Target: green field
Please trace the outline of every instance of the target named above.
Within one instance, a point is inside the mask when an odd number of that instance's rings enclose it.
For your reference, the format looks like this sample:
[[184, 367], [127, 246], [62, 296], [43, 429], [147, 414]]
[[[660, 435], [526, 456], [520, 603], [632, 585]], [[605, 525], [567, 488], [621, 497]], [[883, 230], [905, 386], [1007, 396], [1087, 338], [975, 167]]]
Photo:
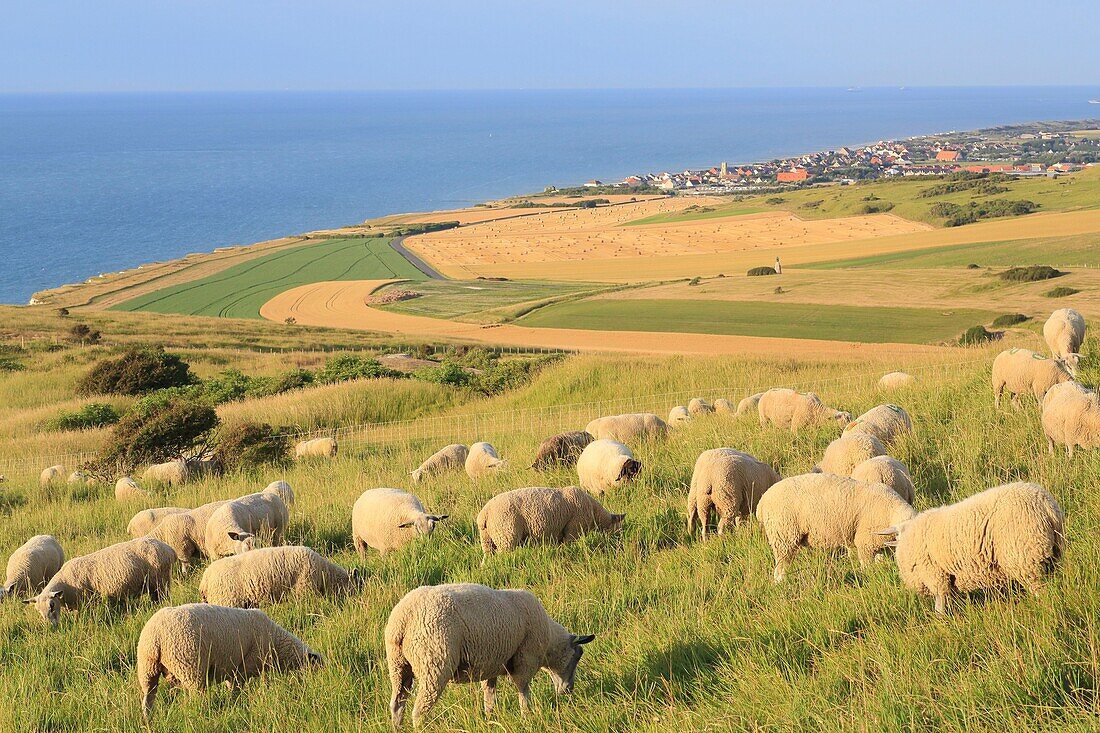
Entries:
[[756, 213], [769, 210], [765, 207], [746, 207], [740, 204], [733, 204], [723, 206], [691, 208], [678, 212], [658, 214], [625, 223], [621, 226], [636, 226], [650, 224], [675, 223], [680, 222], [730, 217]]
[[425, 276], [390, 247], [390, 239], [350, 238], [325, 240], [281, 251], [241, 263], [204, 278], [155, 291], [114, 306], [112, 310], [135, 311], [243, 318], [259, 318], [259, 308], [271, 298], [293, 287], [320, 281], [403, 278], [417, 280]]
[[607, 285], [578, 282], [492, 281], [487, 280], [467, 281], [442, 281], [426, 280], [409, 289], [402, 285], [395, 286], [420, 292], [422, 297], [380, 306], [384, 310], [414, 315], [481, 323], [493, 323], [509, 319], [527, 306], [586, 293], [593, 293], [608, 289]]
[[517, 324], [534, 327], [624, 331], [650, 331], [824, 339], [881, 343], [929, 343], [954, 338], [974, 324], [987, 323], [998, 314], [986, 311], [955, 309], [947, 313], [931, 309], [858, 307], [854, 306], [738, 301], [655, 299], [593, 299], [548, 306], [521, 318]]

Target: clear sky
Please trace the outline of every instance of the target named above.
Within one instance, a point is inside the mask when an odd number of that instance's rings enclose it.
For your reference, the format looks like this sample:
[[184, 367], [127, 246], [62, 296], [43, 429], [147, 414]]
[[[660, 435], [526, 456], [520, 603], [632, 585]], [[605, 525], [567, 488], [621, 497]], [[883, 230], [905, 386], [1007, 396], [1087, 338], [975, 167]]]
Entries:
[[444, 0], [38, 0], [6, 3], [0, 22], [0, 91], [203, 90], [297, 90], [938, 85], [1093, 84], [1100, 82], [1100, 45], [1096, 33], [1100, 10], [1095, 0], [1038, 3], [1033, 0], [632, 0], [476, 0], [463, 2]]

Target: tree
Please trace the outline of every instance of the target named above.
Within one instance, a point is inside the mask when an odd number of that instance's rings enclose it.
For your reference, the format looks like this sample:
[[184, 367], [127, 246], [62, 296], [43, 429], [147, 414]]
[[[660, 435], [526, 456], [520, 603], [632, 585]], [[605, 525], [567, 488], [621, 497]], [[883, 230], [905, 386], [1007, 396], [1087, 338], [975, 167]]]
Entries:
[[190, 372], [188, 364], [175, 355], [167, 353], [160, 347], [130, 348], [119, 357], [102, 361], [80, 380], [77, 390], [84, 394], [110, 394], [139, 395], [159, 389], [185, 386], [196, 382]]
[[116, 424], [110, 440], [96, 462], [97, 474], [108, 475], [131, 472], [139, 465], [160, 462], [209, 452], [209, 437], [220, 421], [215, 411], [210, 405], [183, 400], [177, 400], [152, 407], [143, 411], [132, 411]]

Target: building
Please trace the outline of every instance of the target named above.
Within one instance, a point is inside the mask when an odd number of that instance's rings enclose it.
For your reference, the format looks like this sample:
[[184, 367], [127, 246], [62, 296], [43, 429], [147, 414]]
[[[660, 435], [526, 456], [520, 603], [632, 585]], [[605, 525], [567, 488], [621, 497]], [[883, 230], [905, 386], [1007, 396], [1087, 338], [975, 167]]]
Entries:
[[936, 161], [947, 162], [955, 162], [961, 159], [960, 151], [956, 150], [949, 150], [945, 149], [937, 152], [935, 159]]
[[808, 180], [809, 174], [807, 170], [803, 168], [794, 168], [790, 170], [778, 171], [776, 175], [776, 180], [779, 182], [799, 182]]

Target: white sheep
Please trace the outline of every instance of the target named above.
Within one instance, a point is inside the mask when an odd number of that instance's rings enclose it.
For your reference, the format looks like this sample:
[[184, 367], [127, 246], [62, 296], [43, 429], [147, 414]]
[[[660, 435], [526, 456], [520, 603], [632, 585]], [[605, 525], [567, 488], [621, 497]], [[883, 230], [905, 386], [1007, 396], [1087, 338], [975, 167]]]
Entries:
[[668, 426], [666, 422], [656, 415], [651, 413], [632, 413], [619, 415], [600, 417], [588, 423], [585, 430], [596, 439], [607, 439], [625, 443], [662, 439], [668, 435]]
[[1040, 404], [1049, 389], [1056, 385], [1072, 380], [1072, 375], [1065, 364], [1055, 359], [1049, 359], [1038, 353], [1024, 349], [1014, 348], [1001, 352], [994, 360], [992, 370], [992, 386], [995, 396], [995, 406], [999, 408], [1002, 394], [1007, 391], [1012, 397], [1013, 405], [1018, 408], [1020, 394], [1031, 394]]
[[151, 538], [140, 538], [108, 546], [98, 551], [68, 560], [37, 595], [23, 602], [34, 605], [44, 620], [54, 627], [58, 625], [62, 608], [77, 609], [94, 596], [114, 601], [121, 601], [147, 593], [154, 603], [159, 602], [170, 582], [171, 568], [177, 558], [169, 545]]
[[466, 472], [471, 479], [478, 480], [482, 478], [492, 471], [501, 470], [507, 462], [500, 458], [495, 448], [487, 442], [476, 442], [470, 446], [464, 465]]
[[715, 413], [715, 406], [703, 399], [697, 397], [691, 399], [688, 404], [687, 407], [688, 412], [693, 416], [705, 415]]
[[537, 470], [570, 467], [574, 466], [582, 450], [595, 439], [585, 431], [572, 431], [555, 435], [545, 439], [540, 444], [536, 452], [536, 457], [531, 467]]
[[254, 547], [256, 537], [263, 533], [271, 533], [271, 545], [276, 546], [282, 545], [289, 518], [287, 507], [278, 494], [266, 491], [250, 494], [230, 501], [214, 510], [206, 524], [204, 535], [204, 552], [208, 557], [213, 558], [245, 553]]
[[286, 480], [277, 480], [268, 484], [263, 490], [264, 492], [275, 493], [280, 497], [288, 508], [294, 504], [295, 500], [295, 495], [292, 487]]
[[763, 528], [775, 559], [774, 579], [777, 584], [783, 581], [788, 567], [801, 546], [825, 549], [845, 548], [856, 553], [861, 566], [868, 564], [886, 545], [884, 537], [877, 534], [886, 528], [900, 524], [916, 515], [914, 509], [887, 486], [860, 482], [850, 478], [830, 474], [818, 473], [790, 477], [775, 484], [761, 497], [757, 509], [757, 517]]
[[899, 371], [894, 371], [886, 374], [881, 377], [877, 385], [880, 390], [887, 391], [893, 391], [907, 388], [913, 386], [916, 381], [915, 377], [905, 372]]
[[882, 536], [895, 537], [896, 555], [901, 580], [911, 590], [934, 597], [936, 613], [946, 613], [951, 593], [1003, 587], [1015, 581], [1035, 594], [1040, 590], [1040, 581], [1062, 557], [1064, 549], [1064, 514], [1054, 497], [1041, 486], [1033, 483], [1018, 482], [988, 489], [954, 504], [925, 511], [913, 518], [882, 530]]
[[4, 586], [0, 594], [0, 598], [17, 594], [38, 593], [60, 569], [65, 560], [64, 552], [56, 538], [50, 535], [36, 535], [14, 551], [8, 559]]
[[750, 414], [757, 415], [759, 402], [764, 393], [760, 392], [746, 397], [740, 400], [735, 413], [737, 417]]
[[64, 468], [60, 465], [54, 465], [43, 470], [40, 475], [39, 482], [40, 487], [44, 488], [59, 482], [64, 475]]
[[714, 403], [714, 411], [718, 414], [733, 414], [737, 411], [735, 407], [727, 398], [717, 398]]
[[392, 609], [385, 631], [387, 662], [393, 692], [390, 705], [391, 721], [396, 730], [402, 724], [405, 706], [415, 680], [419, 684], [413, 711], [413, 724], [419, 726], [437, 702], [448, 682], [482, 682], [486, 714], [490, 713], [494, 705], [498, 677], [506, 673], [518, 689], [522, 712], [530, 709], [530, 682], [540, 668], [549, 671], [559, 695], [571, 693], [583, 646], [595, 639], [593, 635], [576, 636], [550, 618], [537, 598], [526, 590], [496, 590], [473, 583], [418, 587], [405, 595]]
[[203, 553], [203, 545], [198, 536], [195, 518], [187, 511], [164, 516], [153, 526], [145, 536], [161, 541], [171, 547], [181, 567], [182, 573], [189, 573], [193, 565], [199, 560]]
[[401, 548], [419, 536], [428, 537], [433, 533], [436, 523], [445, 519], [449, 515], [427, 514], [419, 499], [411, 493], [392, 488], [378, 488], [364, 492], [355, 502], [352, 512], [352, 533], [353, 543], [360, 557], [365, 559], [368, 547], [378, 550], [382, 554]]
[[686, 406], [675, 406], [670, 411], [666, 422], [671, 427], [676, 427], [690, 423], [694, 419]]
[[693, 532], [697, 521], [701, 527], [702, 537], [706, 539], [712, 511], [718, 516], [717, 531], [722, 534], [731, 518], [738, 527], [743, 520], [754, 513], [760, 498], [780, 477], [771, 466], [746, 453], [729, 448], [717, 448], [702, 452], [695, 463], [688, 496], [687, 527], [689, 534]]
[[1072, 459], [1076, 447], [1091, 449], [1100, 446], [1100, 400], [1095, 390], [1086, 389], [1077, 382], [1066, 382], [1049, 389], [1042, 403], [1041, 425], [1047, 440], [1049, 453], [1053, 454], [1055, 444], [1065, 445], [1067, 456]]
[[119, 478], [115, 485], [115, 499], [118, 501], [129, 501], [139, 499], [146, 499], [150, 498], [150, 494], [140, 487], [141, 486], [129, 476], [124, 476]]
[[773, 388], [762, 394], [757, 405], [760, 424], [764, 426], [772, 425], [788, 429], [796, 433], [803, 428], [833, 421], [843, 428], [851, 421], [850, 413], [836, 410], [825, 405], [815, 393], [802, 394], [788, 388]]
[[311, 593], [321, 595], [338, 595], [347, 593], [360, 586], [359, 569], [347, 570], [331, 562], [310, 548], [302, 546], [282, 546], [259, 549], [240, 555], [218, 559], [209, 565], [204, 572], [199, 587], [200, 596], [204, 602], [233, 607], [253, 607], [280, 602], [290, 596]]
[[175, 460], [149, 466], [142, 474], [142, 480], [173, 486], [177, 486], [187, 482], [191, 476], [190, 468], [186, 460], [182, 459]]
[[95, 477], [82, 470], [76, 470], [69, 475], [67, 482], [70, 485], [79, 485], [92, 486], [97, 484]]
[[910, 505], [914, 504], [915, 490], [911, 476], [905, 465], [896, 459], [886, 455], [881, 455], [868, 459], [853, 468], [850, 477], [861, 482], [882, 484], [891, 488]]
[[912, 433], [912, 420], [908, 413], [905, 409], [893, 404], [885, 404], [874, 407], [853, 420], [844, 428], [844, 434], [849, 435], [859, 433], [873, 435], [885, 446], [891, 446], [903, 435]]
[[845, 433], [830, 443], [818, 465], [814, 467], [814, 472], [826, 473], [841, 476], [850, 476], [856, 466], [873, 457], [886, 455], [886, 450], [882, 443], [875, 435], [868, 433]]
[[411, 474], [413, 483], [419, 483], [423, 480], [450, 471], [463, 470], [469, 453], [467, 446], [460, 444], [452, 444], [442, 448], [430, 456], [415, 470]]
[[320, 457], [327, 458], [334, 458], [338, 452], [338, 444], [335, 437], [321, 437], [298, 442], [295, 447], [295, 459], [300, 460], [306, 458]]
[[482, 547], [486, 556], [501, 552], [509, 552], [524, 544], [535, 543], [561, 544], [575, 540], [591, 531], [614, 532], [621, 528], [625, 514], [613, 514], [584, 490], [573, 486], [565, 488], [529, 487], [504, 492], [491, 498], [477, 515], [476, 522]]
[[601, 439], [592, 442], [583, 450], [577, 462], [576, 468], [580, 485], [587, 490], [599, 494], [633, 479], [641, 469], [641, 463], [635, 459], [632, 452], [625, 444], [606, 439]]
[[1084, 341], [1086, 332], [1086, 323], [1084, 318], [1078, 311], [1068, 308], [1062, 308], [1054, 311], [1045, 323], [1043, 330], [1044, 338], [1054, 357], [1076, 366], [1076, 358]]
[[185, 513], [190, 511], [186, 508], [178, 507], [163, 507], [144, 510], [135, 514], [127, 525], [127, 533], [133, 538], [138, 538], [146, 535], [155, 527], [157, 523], [170, 514]]
[[137, 646], [137, 677], [142, 699], [143, 718], [149, 723], [160, 678], [193, 692], [204, 690], [211, 683], [223, 682], [232, 688], [267, 671], [286, 672], [324, 664], [324, 659], [260, 610], [231, 608], [201, 603], [159, 609], [141, 630]]

